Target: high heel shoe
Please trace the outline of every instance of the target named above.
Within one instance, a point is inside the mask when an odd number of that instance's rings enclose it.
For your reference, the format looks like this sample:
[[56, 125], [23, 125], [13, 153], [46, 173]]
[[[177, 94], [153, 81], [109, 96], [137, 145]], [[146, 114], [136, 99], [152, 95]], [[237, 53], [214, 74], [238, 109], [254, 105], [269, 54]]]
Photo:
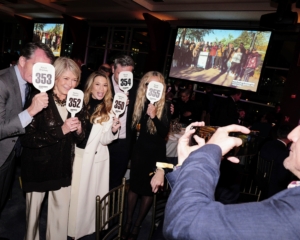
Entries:
[[133, 230], [130, 235], [128, 239], [129, 240], [136, 240], [139, 234], [141, 227], [142, 226], [134, 226]]
[[122, 232], [121, 239], [123, 240], [127, 240], [130, 234], [131, 227], [131, 223], [127, 223], [126, 222], [125, 227]]

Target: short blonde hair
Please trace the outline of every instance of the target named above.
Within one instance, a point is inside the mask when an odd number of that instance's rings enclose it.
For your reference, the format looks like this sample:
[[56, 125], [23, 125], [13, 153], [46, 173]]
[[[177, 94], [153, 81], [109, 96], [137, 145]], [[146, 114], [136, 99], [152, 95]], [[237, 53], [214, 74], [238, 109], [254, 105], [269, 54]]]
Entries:
[[54, 65], [55, 71], [55, 79], [58, 79], [64, 72], [68, 70], [72, 72], [76, 77], [77, 78], [77, 82], [76, 87], [79, 84], [81, 75], [81, 71], [77, 64], [71, 59], [66, 57], [60, 57], [56, 59], [53, 65]]

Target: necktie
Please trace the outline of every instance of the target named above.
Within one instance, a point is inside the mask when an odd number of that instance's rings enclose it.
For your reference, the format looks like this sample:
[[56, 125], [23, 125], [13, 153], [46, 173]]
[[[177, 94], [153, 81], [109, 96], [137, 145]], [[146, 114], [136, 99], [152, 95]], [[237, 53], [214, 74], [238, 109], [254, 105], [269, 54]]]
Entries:
[[[25, 100], [23, 108], [23, 110], [27, 108], [30, 103], [30, 87], [29, 83], [26, 83], [25, 88]], [[18, 138], [15, 145], [14, 150], [15, 148], [15, 156], [18, 157], [21, 155], [22, 150], [21, 141], [20, 143], [20, 138]]]
[[31, 89], [29, 83], [26, 83], [25, 92], [25, 100], [24, 107], [22, 108], [26, 109], [28, 107], [30, 99], [30, 95]]

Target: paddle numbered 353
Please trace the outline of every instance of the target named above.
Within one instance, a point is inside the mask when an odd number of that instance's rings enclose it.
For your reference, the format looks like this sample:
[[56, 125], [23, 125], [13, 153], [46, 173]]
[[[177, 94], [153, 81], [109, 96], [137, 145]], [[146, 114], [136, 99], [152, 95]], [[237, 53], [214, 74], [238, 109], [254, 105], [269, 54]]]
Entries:
[[35, 88], [37, 89], [41, 92], [46, 92], [51, 89], [53, 88], [55, 80], [55, 69], [53, 66], [53, 65], [46, 63], [36, 63], [33, 65], [32, 78], [32, 82]]

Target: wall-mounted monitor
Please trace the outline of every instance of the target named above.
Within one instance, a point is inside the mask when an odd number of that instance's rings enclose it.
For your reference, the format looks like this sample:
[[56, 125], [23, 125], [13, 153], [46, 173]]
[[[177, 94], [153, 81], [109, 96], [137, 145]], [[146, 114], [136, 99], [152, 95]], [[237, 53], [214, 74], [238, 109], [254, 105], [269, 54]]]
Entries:
[[271, 35], [271, 31], [245, 30], [214, 29], [192, 28], [178, 28], [176, 38], [174, 44], [175, 45], [173, 55], [169, 76], [175, 78], [200, 82], [256, 92], [258, 85], [264, 61], [268, 47]]
[[63, 34], [64, 24], [52, 23], [35, 23], [34, 26], [33, 38], [33, 42], [41, 42], [46, 44], [52, 51], [55, 57], [59, 57], [61, 53], [61, 46]]

